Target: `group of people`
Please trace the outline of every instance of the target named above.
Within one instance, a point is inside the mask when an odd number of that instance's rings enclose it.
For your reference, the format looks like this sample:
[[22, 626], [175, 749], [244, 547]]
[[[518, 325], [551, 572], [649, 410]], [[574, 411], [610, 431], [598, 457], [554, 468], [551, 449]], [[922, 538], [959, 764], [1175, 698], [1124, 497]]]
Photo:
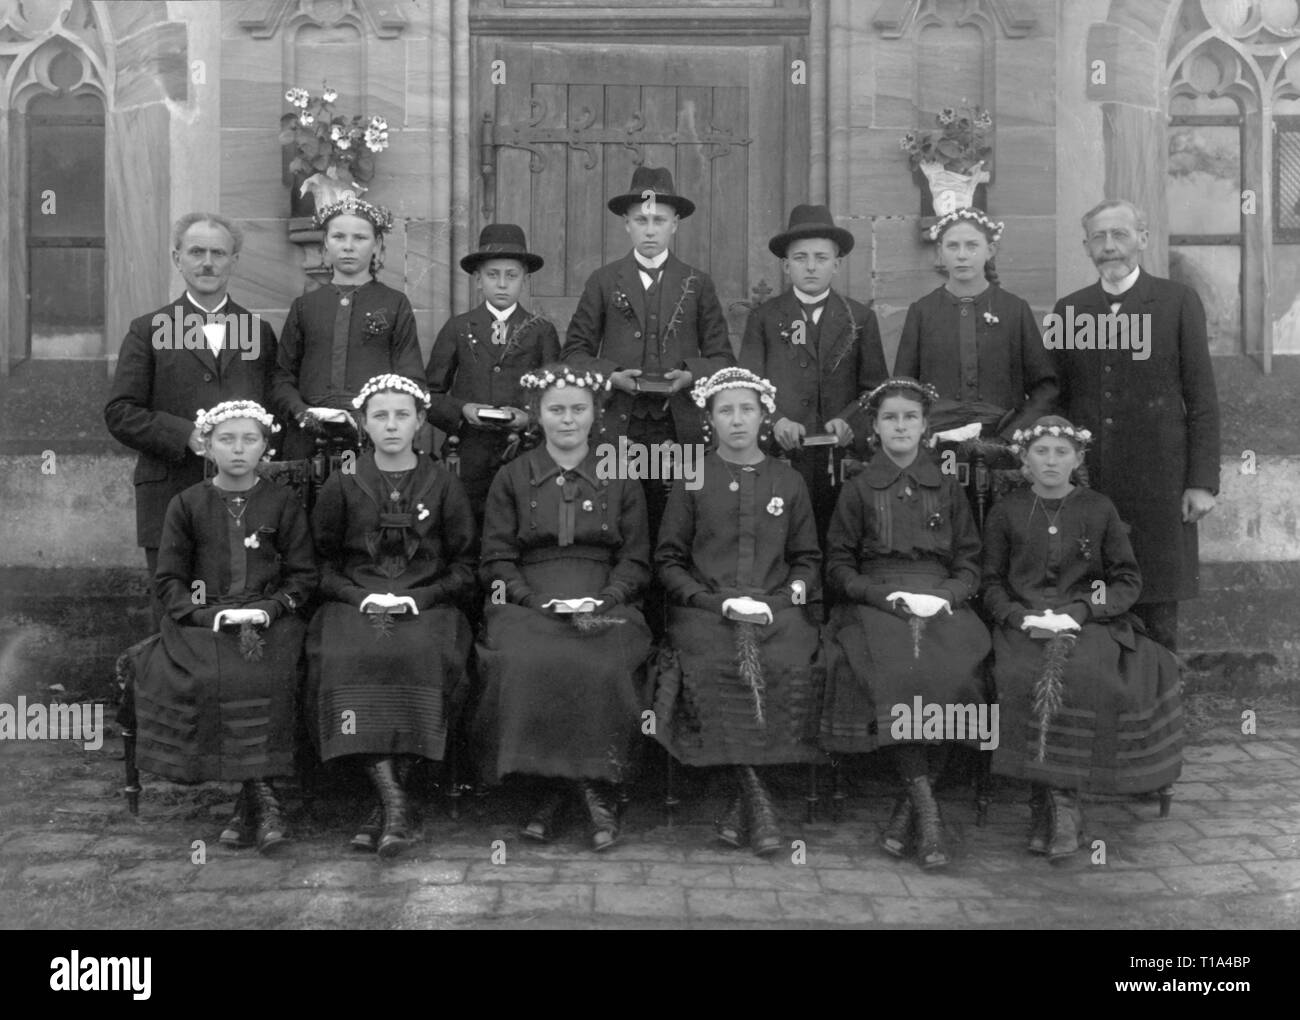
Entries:
[[[136, 474], [139, 535], [153, 573], [162, 631], [135, 652], [130, 712], [142, 768], [179, 779], [244, 783], [223, 842], [273, 851], [288, 829], [271, 780], [291, 773], [296, 712], [303, 712], [319, 758], [357, 760], [375, 787], [351, 844], [389, 858], [415, 838], [408, 794], [413, 763], [443, 759], [455, 739], [487, 783], [515, 773], [535, 777], [536, 807], [519, 832], [524, 839], [554, 839], [570, 805], [583, 809], [593, 850], [620, 840], [619, 796], [646, 733], [686, 764], [728, 768], [734, 789], [715, 827], [719, 841], [768, 855], [784, 844], [761, 767], [885, 748], [899, 776], [899, 794], [879, 846], [930, 869], [948, 862], [933, 784], [952, 745], [981, 740], [956, 718], [1001, 709], [992, 770], [1032, 784], [1030, 852], [1068, 857], [1083, 841], [1079, 794], [1158, 790], [1179, 775], [1181, 726], [1174, 642], [1177, 600], [1195, 593], [1195, 524], [1217, 492], [1217, 415], [1202, 313], [1194, 292], [1137, 268], [1148, 236], [1138, 209], [1108, 201], [1084, 217], [1085, 243], [1103, 279], [1057, 305], [1155, 313], [1152, 357], [1140, 363], [1112, 350], [1048, 352], [1026, 302], [1000, 289], [992, 262], [1003, 227], [976, 209], [957, 209], [930, 228], [945, 284], [910, 307], [891, 377], [873, 310], [834, 291], [833, 278], [854, 240], [822, 206], [798, 206], [771, 244], [792, 286], [752, 311], [736, 359], [711, 279], [671, 254], [669, 241], [694, 208], [664, 170], [642, 167], [607, 207], [623, 219], [633, 250], [591, 274], [561, 346], [553, 324], [519, 305], [523, 283], [542, 263], [516, 225], [490, 224], [461, 264], [479, 283], [484, 303], [447, 321], [422, 366], [409, 301], [375, 279], [390, 214], [352, 195], [317, 212], [332, 282], [294, 301], [278, 344], [265, 328], [257, 358], [236, 358], [210, 326], [208, 350], [159, 350], [149, 341], [155, 313], [131, 324], [106, 416], [112, 434], [141, 452]], [[237, 311], [224, 291], [240, 245], [237, 225], [196, 213], [176, 224], [173, 257], [189, 288], [174, 313]], [[282, 426], [285, 456], [305, 457], [318, 434], [356, 422], [359, 443], [316, 492], [309, 518], [296, 493], [258, 473]], [[1026, 484], [1001, 497], [980, 525], [947, 453], [965, 453], [995, 444], [1019, 462]], [[676, 448], [675, 477], [641, 479], [627, 457]], [[899, 726], [899, 707], [938, 708], [938, 725]], [[427, 421], [445, 433], [438, 460], [416, 449]], [[705, 449], [696, 473], [680, 471], [682, 449]], [[1130, 477], [1133, 463], [1150, 464], [1160, 487]], [[1090, 487], [1078, 484], [1086, 450]]]

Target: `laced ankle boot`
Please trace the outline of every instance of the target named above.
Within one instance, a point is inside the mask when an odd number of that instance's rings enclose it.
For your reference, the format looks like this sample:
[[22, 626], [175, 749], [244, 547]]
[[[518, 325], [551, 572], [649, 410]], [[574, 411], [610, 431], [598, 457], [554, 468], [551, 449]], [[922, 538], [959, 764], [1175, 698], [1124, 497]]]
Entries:
[[565, 790], [555, 783], [551, 783], [530, 819], [520, 831], [520, 837], [537, 842], [551, 842], [559, 823], [565, 799]]
[[264, 854], [270, 853], [287, 841], [288, 830], [278, 798], [270, 782], [266, 780], [254, 780], [251, 787], [256, 805], [257, 824], [256, 835], [258, 852]]
[[230, 849], [241, 849], [253, 846], [256, 841], [255, 829], [256, 829], [254, 800], [251, 788], [253, 781], [247, 780], [243, 784], [236, 800], [233, 813], [219, 837], [220, 844]]
[[928, 776], [922, 775], [907, 780], [914, 810], [913, 817], [917, 835], [917, 859], [922, 868], [928, 870], [946, 866], [949, 860], [943, 844], [942, 829], [938, 806], [933, 796]]
[[913, 822], [913, 807], [910, 794], [905, 790], [896, 796], [892, 813], [884, 828], [879, 842], [880, 848], [893, 857], [902, 858], [908, 856], [913, 848], [914, 839]]
[[747, 834], [745, 830], [745, 812], [743, 796], [738, 792], [732, 797], [724, 814], [715, 820], [715, 835], [720, 842], [732, 848], [741, 848], [745, 843]]
[[1067, 857], [1075, 853], [1084, 844], [1083, 821], [1082, 813], [1076, 792], [1058, 789], [1048, 789], [1047, 794], [1047, 801], [1050, 811], [1050, 836], [1047, 853], [1050, 859], [1057, 859]]
[[608, 849], [616, 843], [618, 838], [618, 824], [614, 813], [596, 782], [588, 780], [579, 780], [578, 785], [582, 801], [586, 808], [591, 825], [591, 846], [594, 851], [600, 852]]
[[1031, 820], [1027, 848], [1030, 853], [1045, 856], [1048, 852], [1052, 826], [1046, 785], [1032, 784], [1030, 796]]
[[387, 859], [397, 856], [411, 845], [409, 811], [406, 797], [397, 777], [392, 757], [380, 757], [369, 764], [367, 770], [383, 805], [383, 824], [377, 852], [380, 857]]
[[382, 802], [375, 801], [366, 817], [351, 840], [350, 845], [353, 849], [364, 852], [373, 852], [377, 850], [382, 830], [384, 817]]
[[741, 766], [740, 772], [749, 821], [751, 846], [756, 855], [764, 856], [779, 852], [782, 844], [777, 814], [769, 794], [753, 766]]

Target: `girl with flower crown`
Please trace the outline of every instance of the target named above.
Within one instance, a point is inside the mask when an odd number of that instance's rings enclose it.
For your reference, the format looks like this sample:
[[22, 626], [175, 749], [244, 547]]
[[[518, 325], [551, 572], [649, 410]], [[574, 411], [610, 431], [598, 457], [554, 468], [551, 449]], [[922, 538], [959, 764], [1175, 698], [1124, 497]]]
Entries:
[[451, 704], [461, 692], [472, 637], [462, 608], [474, 595], [475, 529], [469, 503], [457, 476], [411, 448], [414, 436], [424, 421], [431, 400], [421, 384], [402, 376], [388, 374], [369, 379], [353, 402], [372, 448], [357, 458], [355, 472], [335, 471], [321, 488], [311, 519], [322, 566], [321, 588], [325, 601], [314, 617], [308, 633], [308, 727], [314, 731], [322, 760], [347, 757], [360, 762], [375, 788], [377, 800], [351, 842], [354, 848], [390, 858], [404, 851], [417, 835], [407, 798], [411, 768], [418, 759], [443, 761]]
[[[828, 582], [847, 600], [832, 610], [821, 740], [827, 751], [854, 752], [885, 748], [903, 783], [879, 844], [886, 853], [901, 858], [913, 852], [922, 868], [942, 867], [948, 862], [933, 785], [954, 742], [977, 743], [976, 733], [949, 731], [948, 706], [971, 706], [977, 713], [985, 702], [983, 664], [991, 646], [988, 631], [967, 602], [978, 591], [980, 539], [969, 506], [958, 484], [920, 447], [937, 396], [933, 387], [905, 378], [892, 378], [862, 398], [880, 449], [843, 490], [830, 526], [826, 553]], [[917, 701], [943, 710], [944, 724], [936, 731], [899, 723], [915, 714]]]
[[726, 368], [696, 383], [692, 394], [717, 442], [716, 450], [704, 460], [701, 485], [694, 490], [677, 480], [669, 497], [656, 551], [658, 575], [670, 598], [667, 651], [661, 659], [655, 703], [656, 737], [683, 764], [733, 767], [736, 791], [716, 828], [717, 839], [733, 848], [747, 844], [762, 856], [784, 847], [772, 801], [754, 766], [823, 760], [815, 745], [820, 608], [820, 552], [812, 503], [802, 474], [787, 462], [764, 456], [759, 445], [760, 427], [777, 410], [775, 386], [744, 368]]
[[502, 467], [491, 484], [485, 511], [480, 577], [487, 590], [484, 625], [477, 651], [481, 692], [470, 732], [489, 781], [514, 773], [537, 777], [537, 807], [520, 836], [546, 842], [558, 831], [561, 810], [574, 791], [589, 820], [590, 847], [601, 852], [614, 844], [619, 835], [611, 785], [625, 780], [643, 706], [639, 687], [652, 636], [636, 603], [650, 576], [645, 499], [639, 481], [609, 475], [588, 443], [610, 383], [600, 372], [558, 362], [522, 376], [531, 418], [540, 422], [546, 442]]
[[243, 783], [234, 815], [219, 839], [223, 845], [272, 851], [287, 839], [287, 827], [271, 779], [293, 774], [296, 692], [299, 684], [305, 624], [298, 612], [316, 589], [318, 577], [306, 515], [291, 490], [260, 479], [255, 471], [277, 426], [263, 406], [251, 401], [229, 401], [199, 413], [195, 425], [216, 476], [186, 489], [170, 501], [163, 529], [154, 586], [165, 612], [159, 636], [132, 649], [131, 673], [137, 678], [119, 718], [128, 728], [133, 714], [137, 724], [137, 762], [142, 769], [182, 782], [213, 780]]
[[323, 260], [332, 269], [330, 282], [293, 300], [282, 332], [271, 387], [272, 408], [283, 419], [292, 423], [284, 453], [286, 460], [311, 456], [314, 437], [344, 431], [359, 443], [350, 414], [353, 399], [369, 378], [392, 372], [424, 385], [424, 367], [411, 303], [403, 293], [378, 282], [377, 275], [383, 264], [384, 237], [393, 227], [392, 213], [360, 198], [348, 190], [343, 198], [316, 211], [314, 225], [323, 231]]
[[994, 622], [994, 671], [1001, 707], [999, 743], [993, 754], [993, 772], [1031, 781], [1030, 852], [1055, 858], [1069, 856], [1085, 843], [1080, 793], [1126, 794], [1160, 790], [1180, 775], [1183, 737], [1178, 668], [1174, 656], [1135, 627], [1130, 611], [1141, 591], [1141, 576], [1125, 527], [1111, 501], [1101, 493], [1071, 482], [1092, 436], [1061, 417], [1048, 416], [1014, 435], [1015, 447], [1033, 484], [1004, 496], [991, 510], [984, 532], [983, 601]]
[[936, 387], [940, 398], [930, 425], [937, 431], [979, 422], [985, 434], [1009, 437], [1013, 430], [1051, 411], [1057, 392], [1056, 375], [1030, 306], [1023, 299], [1001, 288], [993, 260], [1005, 226], [973, 208], [960, 208], [940, 218], [928, 231], [937, 248], [938, 270], [947, 278], [944, 284], [909, 306], [894, 365], [894, 375], [913, 378]]

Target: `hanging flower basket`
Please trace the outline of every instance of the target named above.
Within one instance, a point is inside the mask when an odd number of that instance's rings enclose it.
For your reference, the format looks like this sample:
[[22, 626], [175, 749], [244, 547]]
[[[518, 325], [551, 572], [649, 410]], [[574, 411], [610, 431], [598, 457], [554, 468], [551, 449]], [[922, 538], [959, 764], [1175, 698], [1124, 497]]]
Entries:
[[990, 175], [981, 162], [974, 165], [970, 173], [959, 173], [946, 169], [940, 162], [922, 162], [918, 167], [924, 174], [929, 185], [935, 215], [942, 216], [960, 208], [970, 208], [974, 203], [975, 192], [978, 186], [990, 180]]

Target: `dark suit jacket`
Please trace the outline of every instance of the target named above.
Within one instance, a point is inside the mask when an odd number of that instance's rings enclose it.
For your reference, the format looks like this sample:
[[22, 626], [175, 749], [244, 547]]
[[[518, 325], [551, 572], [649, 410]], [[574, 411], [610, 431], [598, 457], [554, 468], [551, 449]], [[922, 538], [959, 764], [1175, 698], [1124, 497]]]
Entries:
[[866, 434], [865, 419], [857, 402], [859, 397], [883, 381], [888, 375], [877, 319], [869, 305], [864, 305], [832, 291], [820, 318], [818, 343], [793, 344], [791, 326], [804, 318], [792, 288], [756, 307], [748, 318], [739, 356], [740, 365], [769, 380], [777, 388], [775, 421], [783, 417], [805, 426], [809, 434], [821, 433], [826, 422], [837, 417], [848, 421], [858, 439]]
[[[568, 328], [563, 359], [607, 374], [620, 369], [644, 368], [645, 293], [632, 252], [596, 270], [588, 280]], [[669, 254], [659, 283], [663, 293], [662, 371], [683, 368], [691, 372], [694, 382], [734, 362], [726, 321], [710, 276]], [[671, 396], [670, 407], [679, 443], [698, 442], [702, 436], [702, 417], [690, 398], [689, 387]], [[602, 433], [606, 438], [626, 435], [634, 397], [615, 389], [605, 409]], [[675, 329], [668, 331], [669, 321], [680, 300], [681, 310]], [[622, 309], [615, 304], [616, 294], [627, 307]], [[689, 279], [690, 293], [684, 293]]]
[[[1147, 360], [1134, 360], [1132, 350], [1055, 350], [1061, 389], [1060, 404], [1069, 420], [1093, 432], [1093, 444], [1086, 456], [1091, 484], [1113, 500], [1123, 520], [1132, 527], [1130, 536], [1142, 574], [1141, 602], [1177, 601], [1198, 594], [1197, 526], [1181, 521], [1181, 495], [1187, 487], [1218, 492], [1220, 447], [1218, 404], [1203, 307], [1197, 293], [1183, 285], [1142, 271], [1118, 311], [1149, 316], [1150, 346]], [[1071, 307], [1075, 315], [1109, 315], [1109, 299], [1098, 282], [1058, 301], [1053, 312], [1064, 318]]]
[[465, 402], [524, 408], [524, 398], [518, 381], [528, 371], [560, 359], [560, 345], [554, 325], [546, 318], [532, 315], [519, 304], [508, 321], [504, 344], [492, 342], [494, 318], [483, 303], [469, 312], [451, 317], [437, 334], [425, 372], [432, 398], [429, 421], [444, 432], [455, 434], [465, 422], [461, 412]]
[[170, 304], [133, 321], [122, 344], [111, 394], [105, 409], [106, 426], [115, 439], [139, 452], [134, 472], [138, 544], [146, 548], [159, 547], [165, 511], [173, 496], [204, 479], [204, 461], [187, 447], [197, 412], [227, 400], [250, 399], [269, 407], [270, 375], [277, 358], [276, 336], [271, 326], [260, 318], [256, 344], [251, 342], [251, 313], [231, 300], [221, 313], [246, 318], [250, 351], [242, 351], [228, 324], [226, 345], [219, 359], [213, 355], [200, 335], [194, 349], [184, 349], [184, 316], [206, 314], [183, 295]]

